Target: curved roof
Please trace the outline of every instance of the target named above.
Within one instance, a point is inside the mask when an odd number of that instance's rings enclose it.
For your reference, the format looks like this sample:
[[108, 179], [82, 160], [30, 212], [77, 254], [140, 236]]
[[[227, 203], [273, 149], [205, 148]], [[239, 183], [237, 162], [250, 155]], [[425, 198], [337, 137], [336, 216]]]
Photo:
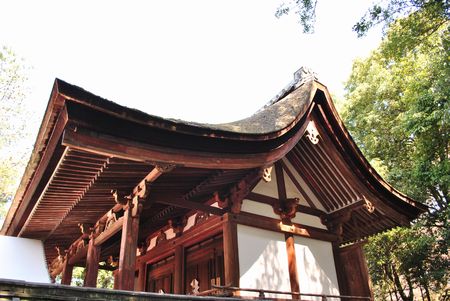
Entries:
[[327, 89], [313, 78], [302, 78], [297, 75], [295, 80], [267, 105], [250, 117], [234, 122], [222, 124], [203, 124], [163, 118], [147, 114], [137, 110], [123, 107], [56, 78], [49, 102], [35, 145], [32, 155], [2, 229], [1, 233], [12, 235], [19, 235], [30, 214], [36, 209], [37, 203], [55, 169], [66, 153], [66, 149], [87, 151], [98, 156], [113, 157], [141, 162], [152, 165], [163, 163], [189, 168], [239, 170], [268, 166], [284, 157], [302, 138], [309, 122], [313, 117], [313, 112], [320, 111], [323, 125], [334, 138], [336, 147], [343, 157], [355, 167], [369, 189], [383, 196], [386, 202], [394, 204], [411, 220], [427, 208], [423, 205], [416, 202], [396, 190], [381, 178], [366, 160], [345, 128], [334, 107]]

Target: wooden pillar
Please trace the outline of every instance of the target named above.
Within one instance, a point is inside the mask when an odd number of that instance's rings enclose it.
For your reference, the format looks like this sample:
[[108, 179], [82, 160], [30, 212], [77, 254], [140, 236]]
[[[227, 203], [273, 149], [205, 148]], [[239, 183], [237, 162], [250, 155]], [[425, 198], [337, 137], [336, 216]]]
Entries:
[[174, 261], [175, 259], [174, 267], [175, 265], [174, 276], [174, 293], [177, 294], [182, 294], [184, 293], [183, 289], [184, 283], [184, 261], [185, 263], [184, 256], [185, 258], [184, 251], [184, 247], [180, 245], [175, 248]]
[[340, 289], [340, 293], [345, 295], [369, 297], [373, 298], [367, 264], [363, 252], [361, 243], [356, 243], [347, 247], [336, 249], [338, 259], [337, 266], [337, 272], [341, 274], [340, 277], [343, 277], [346, 281], [342, 283], [342, 288], [339, 282]]
[[115, 290], [119, 289], [119, 279], [118, 274], [119, 276], [118, 269], [117, 269], [113, 271], [113, 275], [114, 279], [113, 289]]
[[83, 287], [96, 287], [97, 283], [98, 270], [100, 257], [100, 247], [94, 245], [95, 238], [91, 235], [88, 246], [86, 262], [85, 276], [84, 283]]
[[146, 263], [144, 262], [139, 262], [138, 279], [137, 287], [137, 291], [145, 292], [146, 276]]
[[237, 225], [233, 218], [233, 214], [228, 213], [223, 216], [223, 237], [224, 259], [224, 271], [225, 285], [239, 287], [239, 281], [240, 277], [239, 268], [238, 245], [237, 232]]
[[61, 284], [65, 285], [69, 285], [71, 284], [73, 269], [74, 266], [69, 264], [69, 259], [67, 254], [66, 256], [63, 269], [62, 274]]
[[132, 291], [134, 290], [135, 272], [136, 257], [139, 226], [139, 218], [138, 209], [133, 207], [138, 205], [138, 200], [134, 200], [133, 202], [129, 202], [128, 208], [125, 212], [123, 218], [124, 219], [122, 229], [119, 261], [118, 282], [118, 289]]
[[[297, 264], [295, 250], [295, 245], [294, 238], [293, 234], [289, 233], [285, 233], [285, 237], [288, 259], [288, 264], [290, 280], [291, 292], [300, 292], [299, 280], [297, 268]], [[294, 298], [298, 298], [300, 297], [294, 296], [292, 297]]]

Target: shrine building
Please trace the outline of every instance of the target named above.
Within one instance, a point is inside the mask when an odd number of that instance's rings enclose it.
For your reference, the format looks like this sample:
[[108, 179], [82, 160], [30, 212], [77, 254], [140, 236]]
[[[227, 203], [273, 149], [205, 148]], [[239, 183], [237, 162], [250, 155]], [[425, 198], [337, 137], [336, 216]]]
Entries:
[[170, 294], [204, 295], [227, 289], [235, 296], [256, 297], [264, 290], [266, 297], [311, 300], [318, 300], [316, 295], [372, 297], [362, 246], [367, 237], [398, 226], [406, 226], [427, 208], [398, 191], [382, 179], [366, 160], [346, 129], [333, 104], [328, 89], [301, 68], [290, 84], [262, 109], [246, 119], [224, 124], [202, 124], [162, 118], [116, 104], [58, 79], [55, 82], [30, 160], [0, 233], [4, 235], [36, 239], [43, 242], [50, 275], [54, 280], [60, 274], [62, 284], [70, 285], [74, 266], [85, 267], [84, 287], [95, 287], [99, 268], [114, 271], [114, 289]]

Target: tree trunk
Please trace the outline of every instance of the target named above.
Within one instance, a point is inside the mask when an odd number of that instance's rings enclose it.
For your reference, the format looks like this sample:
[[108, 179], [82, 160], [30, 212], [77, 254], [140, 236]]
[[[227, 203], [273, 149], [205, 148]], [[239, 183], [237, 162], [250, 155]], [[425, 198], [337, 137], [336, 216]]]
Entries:
[[402, 286], [398, 275], [394, 266], [392, 266], [393, 278], [395, 285], [403, 301], [413, 301], [412, 297], [411, 299], [412, 293], [412, 291], [410, 291], [410, 295], [408, 296], [406, 295]]

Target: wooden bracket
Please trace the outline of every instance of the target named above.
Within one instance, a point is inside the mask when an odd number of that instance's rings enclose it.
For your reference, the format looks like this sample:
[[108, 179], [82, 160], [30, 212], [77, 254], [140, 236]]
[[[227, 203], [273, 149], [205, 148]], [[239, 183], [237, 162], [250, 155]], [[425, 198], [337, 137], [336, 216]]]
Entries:
[[273, 209], [275, 214], [279, 215], [282, 221], [286, 223], [290, 223], [292, 218], [294, 218], [297, 212], [297, 207], [299, 203], [299, 198], [287, 198], [289, 199], [281, 200], [276, 200], [278, 201], [273, 204]]
[[243, 179], [230, 189], [228, 197], [226, 197], [224, 201], [219, 204], [222, 208], [227, 208], [231, 212], [236, 214], [241, 211], [242, 203], [243, 199], [247, 196], [256, 183], [260, 180], [263, 174], [263, 169], [256, 169], [245, 176]]
[[123, 192], [116, 190], [111, 190], [112, 196], [113, 196], [116, 203], [121, 205], [123, 206], [127, 205], [128, 202], [131, 198], [131, 196], [126, 194]]
[[187, 219], [184, 215], [183, 217], [179, 217], [171, 219], [169, 219], [168, 224], [170, 228], [172, 228], [176, 236], [176, 237], [180, 237], [183, 231], [183, 230], [187, 223]]

